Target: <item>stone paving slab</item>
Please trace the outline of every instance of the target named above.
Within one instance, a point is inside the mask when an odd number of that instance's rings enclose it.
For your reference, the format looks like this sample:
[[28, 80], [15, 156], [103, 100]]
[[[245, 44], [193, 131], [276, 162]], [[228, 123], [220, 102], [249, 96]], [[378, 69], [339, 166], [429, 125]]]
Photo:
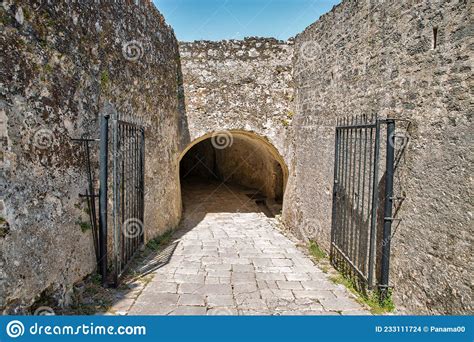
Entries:
[[306, 255], [299, 250], [296, 244], [279, 231], [277, 219], [266, 217], [260, 210], [244, 193], [221, 187], [209, 198], [209, 189], [194, 189], [185, 201], [185, 210], [183, 222], [176, 233], [178, 243], [169, 263], [154, 272], [155, 277], [147, 284], [132, 304], [127, 297], [127, 303], [116, 306], [130, 315], [275, 315], [370, 314], [368, 310], [360, 305], [346, 289], [331, 282], [326, 274], [319, 269]]

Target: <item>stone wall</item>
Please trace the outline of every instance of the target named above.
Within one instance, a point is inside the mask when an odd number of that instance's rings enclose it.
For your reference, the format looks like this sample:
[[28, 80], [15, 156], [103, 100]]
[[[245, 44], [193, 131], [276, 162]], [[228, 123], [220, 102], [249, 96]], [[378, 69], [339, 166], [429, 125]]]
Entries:
[[[473, 263], [472, 206], [473, 186], [472, 179], [472, 110], [469, 106], [472, 89], [472, 63], [470, 56], [469, 4], [466, 0], [444, 1], [364, 1], [346, 0], [295, 38], [294, 74], [296, 93], [296, 112], [292, 127], [293, 132], [294, 159], [291, 165], [289, 183], [285, 199], [291, 203], [284, 212], [285, 222], [301, 236], [316, 239], [325, 249], [329, 249], [330, 239], [333, 170], [334, 118], [376, 113], [380, 116], [409, 120], [411, 124], [408, 133], [410, 139], [397, 171], [395, 193], [399, 196], [406, 196], [398, 214], [403, 220], [393, 232], [391, 268], [390, 276], [397, 305], [415, 313], [464, 313], [473, 311], [472, 282]], [[399, 121], [397, 125], [405, 130], [406, 122]]]
[[177, 171], [178, 163], [178, 112], [182, 98], [178, 95], [180, 76], [178, 46], [172, 30], [150, 2], [106, 1], [4, 1], [0, 11], [2, 62], [1, 72], [0, 119], [2, 143], [0, 186], [1, 190], [0, 255], [0, 311], [20, 312], [43, 293], [56, 293], [59, 304], [64, 304], [73, 283], [94, 271], [95, 264], [91, 230], [87, 229], [88, 216], [85, 210], [85, 202], [79, 198], [79, 193], [84, 193], [87, 185], [85, 163], [79, 148], [71, 139], [83, 136], [98, 138], [98, 116], [107, 101], [121, 114], [143, 117], [148, 123], [146, 134], [146, 183], [148, 190], [146, 197], [145, 234], [148, 239], [176, 225], [180, 219]]
[[238, 130], [252, 132], [266, 139], [275, 146], [283, 157], [290, 155], [287, 142], [288, 127], [293, 115], [293, 102], [292, 57], [293, 53], [292, 42], [284, 42], [269, 38], [248, 38], [242, 41], [233, 40], [216, 42], [200, 41], [189, 43], [180, 43], [180, 50], [182, 66], [186, 113], [181, 122], [181, 150], [185, 149], [189, 143], [208, 133], [226, 130]]
[[273, 157], [269, 148], [263, 144], [259, 144], [253, 139], [243, 136], [236, 135], [232, 145], [224, 149], [217, 150], [216, 161], [222, 179], [253, 189], [262, 194], [270, 201], [277, 199], [281, 200], [284, 183], [282, 167], [277, 160]]

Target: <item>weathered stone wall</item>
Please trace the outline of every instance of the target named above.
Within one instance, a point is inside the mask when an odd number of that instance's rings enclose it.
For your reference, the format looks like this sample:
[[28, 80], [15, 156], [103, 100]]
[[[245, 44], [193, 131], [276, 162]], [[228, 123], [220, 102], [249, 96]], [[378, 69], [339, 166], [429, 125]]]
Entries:
[[200, 41], [189, 43], [180, 43], [180, 52], [182, 65], [186, 115], [182, 117], [181, 138], [181, 147], [182, 151], [191, 142], [207, 133], [228, 130], [239, 130], [253, 132], [266, 139], [275, 146], [283, 157], [289, 155], [286, 139], [289, 124], [293, 115], [293, 96], [292, 63], [293, 43], [263, 38], [248, 38], [242, 41], [233, 40], [216, 42]]
[[224, 149], [218, 149], [216, 152], [217, 156], [216, 161], [221, 178], [244, 186], [253, 189], [262, 194], [269, 200], [282, 199], [283, 183], [282, 167], [279, 163], [272, 155], [267, 146], [258, 143], [253, 139], [243, 136], [236, 135], [232, 145]]
[[[292, 203], [284, 210], [285, 222], [301, 235], [316, 239], [324, 248], [329, 249], [330, 239], [334, 146], [334, 118], [375, 113], [382, 117], [391, 117], [411, 120], [410, 140], [397, 171], [395, 193], [406, 197], [397, 216], [403, 219], [393, 233], [392, 243], [391, 280], [397, 305], [416, 313], [465, 313], [473, 310], [472, 281], [473, 266], [472, 201], [473, 194], [472, 171], [472, 110], [469, 106], [472, 92], [472, 64], [470, 48], [469, 8], [468, 1], [364, 1], [346, 0], [300, 34], [295, 41], [295, 62], [296, 114], [292, 125], [295, 152], [285, 200]], [[405, 126], [405, 122], [398, 122], [399, 127]]]
[[143, 117], [148, 123], [146, 131], [146, 183], [148, 191], [146, 195], [145, 233], [147, 239], [176, 225], [179, 218], [178, 178], [176, 173], [178, 156], [178, 112], [180, 99], [178, 95], [180, 76], [178, 46], [172, 30], [150, 2], [106, 1], [19, 1], [4, 1], [0, 11], [1, 48], [2, 52], [0, 112], [2, 147], [1, 161], [0, 284], [0, 310], [21, 312], [43, 292], [56, 293], [60, 302], [66, 298], [72, 284], [93, 271], [95, 266], [91, 230], [81, 231], [81, 222], [89, 222], [84, 203], [79, 197], [79, 193], [84, 193], [87, 185], [85, 163], [78, 146], [69, 139], [84, 136], [97, 138], [99, 114], [105, 102], [110, 102], [119, 113]]

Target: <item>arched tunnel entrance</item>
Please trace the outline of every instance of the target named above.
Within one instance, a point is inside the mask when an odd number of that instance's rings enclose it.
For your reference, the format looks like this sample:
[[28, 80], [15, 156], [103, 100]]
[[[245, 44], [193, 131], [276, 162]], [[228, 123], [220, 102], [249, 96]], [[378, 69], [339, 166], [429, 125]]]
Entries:
[[183, 208], [185, 217], [189, 212], [211, 213], [216, 212], [260, 212], [269, 217], [273, 217], [281, 212], [284, 192], [288, 173], [284, 161], [274, 146], [256, 134], [245, 132], [229, 132], [225, 131], [204, 136], [194, 142], [181, 154], [180, 165], [180, 177]]

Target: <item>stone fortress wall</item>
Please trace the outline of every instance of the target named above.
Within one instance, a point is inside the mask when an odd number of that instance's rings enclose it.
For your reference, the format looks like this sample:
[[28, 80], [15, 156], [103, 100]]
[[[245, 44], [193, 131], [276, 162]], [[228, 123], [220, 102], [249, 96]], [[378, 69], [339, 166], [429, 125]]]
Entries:
[[[0, 111], [2, 145], [0, 186], [1, 196], [0, 259], [0, 311], [20, 313], [43, 294], [57, 296], [59, 304], [66, 304], [73, 284], [95, 270], [95, 260], [91, 230], [80, 228], [89, 221], [86, 202], [78, 196], [87, 189], [86, 164], [78, 144], [72, 142], [71, 138], [89, 137], [98, 138], [98, 119], [106, 102], [110, 102], [118, 113], [143, 117], [148, 125], [146, 131], [146, 183], [148, 187], [145, 212], [145, 235], [147, 240], [178, 224], [180, 212], [175, 169], [177, 168], [179, 103], [178, 93], [180, 68], [177, 42], [173, 32], [162, 16], [150, 2], [105, 1], [101, 2], [63, 1], [25, 1], [4, 1], [0, 10], [0, 24], [2, 53]], [[93, 160], [96, 168], [98, 146], [92, 142]]]
[[410, 127], [406, 130], [406, 121], [398, 121], [399, 132], [408, 136], [409, 140], [396, 171], [395, 196], [406, 197], [397, 215], [403, 221], [394, 223], [392, 246], [390, 281], [394, 288], [395, 303], [400, 307], [406, 307], [410, 312], [437, 314], [473, 312], [472, 284], [473, 246], [472, 221], [473, 206], [472, 157], [472, 52], [472, 31], [469, 27], [469, 14], [472, 10], [468, 1], [364, 1], [346, 0], [323, 16], [295, 38], [294, 77], [296, 93], [294, 136], [294, 156], [286, 198], [291, 204], [284, 213], [286, 224], [297, 232], [303, 232], [306, 225], [317, 225], [311, 237], [328, 250], [330, 241], [335, 118], [376, 114], [383, 118], [391, 117], [410, 121]]
[[291, 41], [285, 42], [269, 38], [248, 38], [242, 41], [234, 40], [217, 42], [199, 41], [188, 43], [180, 43], [180, 52], [182, 65], [186, 110], [186, 120], [182, 122], [186, 129], [182, 137], [183, 149], [189, 143], [211, 131], [236, 130], [251, 132], [263, 137], [276, 147], [283, 157], [289, 155], [287, 142], [288, 127], [291, 120], [294, 95], [292, 72], [293, 45]]
[[[4, 144], [1, 205], [3, 222], [0, 240], [0, 309], [28, 307], [43, 291], [58, 293], [64, 299], [75, 282], [94, 270], [94, 261], [90, 231], [82, 232], [76, 223], [78, 217], [87, 220], [77, 195], [86, 187], [84, 164], [68, 137], [97, 133], [98, 116], [105, 102], [110, 102], [121, 112], [147, 118], [146, 237], [150, 239], [177, 225], [181, 214], [179, 159], [197, 142], [217, 131], [230, 131], [237, 139], [273, 154], [274, 159], [262, 161], [262, 171], [276, 160], [283, 165], [287, 182], [283, 205], [283, 222], [302, 240], [312, 239], [328, 251], [330, 242], [335, 119], [352, 115], [373, 114], [410, 120], [409, 141], [396, 177], [396, 192], [407, 196], [398, 215], [403, 218], [392, 239], [391, 280], [397, 305], [415, 313], [463, 313], [472, 311], [472, 199], [472, 152], [472, 128], [469, 104], [472, 85], [467, 1], [365, 1], [345, 0], [288, 43], [267, 38], [251, 38], [218, 42], [198, 41], [178, 44], [171, 29], [153, 6], [145, 2], [139, 6], [117, 3], [106, 4], [100, 12], [85, 4], [58, 4], [35, 8], [26, 1], [17, 1], [1, 9], [4, 42], [8, 67], [2, 68], [1, 125]], [[123, 44], [140, 41], [140, 58], [124, 59]], [[35, 134], [43, 128], [52, 133], [48, 148], [35, 146]], [[253, 181], [247, 172], [244, 176], [249, 184]], [[236, 153], [246, 154], [236, 146]]]

